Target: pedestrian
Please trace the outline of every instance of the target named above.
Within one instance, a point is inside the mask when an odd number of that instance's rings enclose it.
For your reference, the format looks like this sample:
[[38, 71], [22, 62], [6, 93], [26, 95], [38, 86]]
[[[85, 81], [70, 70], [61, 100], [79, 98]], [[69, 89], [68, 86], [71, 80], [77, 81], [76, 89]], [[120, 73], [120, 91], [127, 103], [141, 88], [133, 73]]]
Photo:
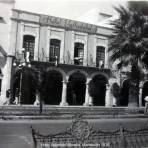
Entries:
[[6, 92], [7, 103], [5, 104], [10, 104], [10, 98], [11, 90], [9, 88]]
[[117, 105], [117, 98], [113, 96], [113, 107], [116, 107]]
[[40, 98], [38, 92], [36, 95], [36, 99], [34, 103], [34, 106], [38, 106], [40, 103]]
[[19, 101], [18, 95], [19, 97], [19, 92], [18, 88], [16, 88], [15, 95], [15, 99], [13, 103], [17, 105]]

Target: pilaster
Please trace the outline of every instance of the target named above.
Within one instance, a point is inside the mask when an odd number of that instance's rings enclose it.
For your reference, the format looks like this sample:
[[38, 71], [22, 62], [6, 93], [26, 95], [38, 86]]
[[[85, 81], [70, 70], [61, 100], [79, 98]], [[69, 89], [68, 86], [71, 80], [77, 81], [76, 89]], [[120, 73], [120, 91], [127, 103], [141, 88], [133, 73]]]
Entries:
[[86, 35], [85, 38], [84, 49], [84, 53], [83, 66], [87, 66], [88, 54], [88, 35]]
[[71, 48], [70, 52], [71, 50], [71, 55], [72, 63], [70, 64], [74, 64], [74, 37], [75, 35], [73, 30], [71, 33]]

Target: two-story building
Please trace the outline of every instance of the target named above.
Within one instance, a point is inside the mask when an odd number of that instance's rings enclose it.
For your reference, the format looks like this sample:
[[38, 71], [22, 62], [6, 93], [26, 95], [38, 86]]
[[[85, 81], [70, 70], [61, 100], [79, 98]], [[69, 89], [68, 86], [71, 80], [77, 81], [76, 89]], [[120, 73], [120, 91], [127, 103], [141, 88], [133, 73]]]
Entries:
[[[45, 98], [44, 103], [54, 105], [89, 105], [107, 106], [111, 104], [108, 93], [109, 89], [109, 80], [111, 76], [111, 73], [108, 66], [108, 37], [111, 33], [111, 30], [106, 28], [102, 28], [95, 25], [80, 22], [46, 15], [32, 13], [19, 10], [13, 9], [12, 24], [11, 44], [12, 54], [17, 58], [21, 53], [23, 48], [30, 53], [30, 59], [33, 64], [33, 60], [37, 65], [40, 64], [46, 65], [47, 74], [46, 78], [45, 89]], [[35, 100], [35, 95], [25, 95], [22, 103], [27, 104], [32, 104]], [[22, 93], [27, 94], [28, 92], [32, 93], [36, 91], [32, 89], [31, 82], [26, 78], [26, 82], [28, 80], [28, 85], [24, 86], [24, 89]], [[89, 82], [92, 82], [94, 92], [92, 92], [92, 96], [89, 95]], [[56, 60], [58, 64], [56, 65], [52, 64]], [[102, 33], [104, 29], [104, 35]]]
[[[127, 100], [120, 105], [127, 106], [128, 104], [128, 84], [126, 80], [127, 78], [122, 76], [122, 83], [120, 73], [114, 71], [112, 64], [109, 60], [108, 46], [109, 42], [109, 37], [112, 33], [112, 28], [107, 26], [100, 26], [82, 22], [47, 15], [34, 13], [15, 9], [13, 0], [6, 3], [2, 1], [0, 4], [5, 6], [4, 10], [10, 13], [4, 13], [5, 16], [0, 19], [5, 22], [0, 22], [1, 27], [0, 32], [1, 31], [0, 41], [2, 57], [1, 68], [1, 104], [13, 104], [15, 100], [16, 95], [21, 92], [21, 104], [34, 104], [37, 100], [38, 96], [35, 89], [33, 80], [30, 73], [25, 72], [20, 76], [16, 75], [14, 76], [16, 68], [13, 65], [16, 59], [22, 60], [22, 49], [29, 53], [30, 63], [32, 67], [37, 67], [41, 66], [45, 69], [44, 82], [44, 93], [42, 94], [44, 103], [50, 105], [59, 105], [63, 106], [72, 105], [80, 105], [111, 106], [113, 105], [113, 97], [111, 90], [113, 84], [123, 85], [123, 94]], [[139, 102], [142, 106], [142, 98], [146, 95], [145, 91], [147, 87], [146, 83], [144, 83], [143, 94], [140, 88], [140, 93], [144, 95], [140, 97]], [[13, 92], [13, 96], [6, 97], [6, 93], [10, 88]], [[112, 16], [102, 13], [100, 18], [107, 17], [107, 19]]]

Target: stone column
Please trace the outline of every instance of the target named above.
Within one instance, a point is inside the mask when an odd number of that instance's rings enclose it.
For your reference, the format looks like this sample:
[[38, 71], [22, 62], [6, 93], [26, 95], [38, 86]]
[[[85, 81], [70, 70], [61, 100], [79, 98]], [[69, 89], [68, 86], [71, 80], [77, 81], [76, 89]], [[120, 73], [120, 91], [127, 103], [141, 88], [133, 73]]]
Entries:
[[105, 104], [106, 107], [110, 107], [111, 106], [111, 102], [110, 95], [111, 95], [110, 90], [110, 85], [108, 84], [106, 84], [106, 91]]
[[67, 99], [67, 83], [69, 82], [65, 81], [62, 81], [63, 85], [62, 92], [62, 97], [61, 101], [60, 106], [68, 106]]
[[88, 89], [89, 89], [89, 83], [91, 79], [87, 79], [86, 85], [85, 98], [85, 103], [82, 105], [86, 106], [89, 106], [89, 101], [90, 97]]
[[142, 87], [140, 83], [139, 90], [139, 107], [142, 107]]

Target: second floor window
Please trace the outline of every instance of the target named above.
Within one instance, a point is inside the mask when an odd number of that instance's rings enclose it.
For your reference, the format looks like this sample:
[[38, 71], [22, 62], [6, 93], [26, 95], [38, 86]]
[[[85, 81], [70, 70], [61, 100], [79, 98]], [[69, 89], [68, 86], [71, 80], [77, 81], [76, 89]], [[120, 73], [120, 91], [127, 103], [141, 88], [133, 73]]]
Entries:
[[60, 47], [61, 41], [56, 39], [51, 39], [50, 42], [50, 46], [49, 59], [50, 62], [55, 62], [56, 57], [58, 62], [59, 62], [60, 56]]
[[83, 65], [83, 61], [84, 51], [84, 44], [80, 43], [75, 43], [74, 52], [74, 64], [77, 65]]
[[96, 57], [96, 67], [103, 68], [104, 68], [105, 58], [105, 48], [102, 46], [97, 46]]
[[34, 59], [34, 55], [35, 41], [35, 37], [30, 35], [24, 35], [23, 40], [23, 48], [27, 51], [29, 51], [30, 55], [29, 57], [31, 61], [32, 60]]

